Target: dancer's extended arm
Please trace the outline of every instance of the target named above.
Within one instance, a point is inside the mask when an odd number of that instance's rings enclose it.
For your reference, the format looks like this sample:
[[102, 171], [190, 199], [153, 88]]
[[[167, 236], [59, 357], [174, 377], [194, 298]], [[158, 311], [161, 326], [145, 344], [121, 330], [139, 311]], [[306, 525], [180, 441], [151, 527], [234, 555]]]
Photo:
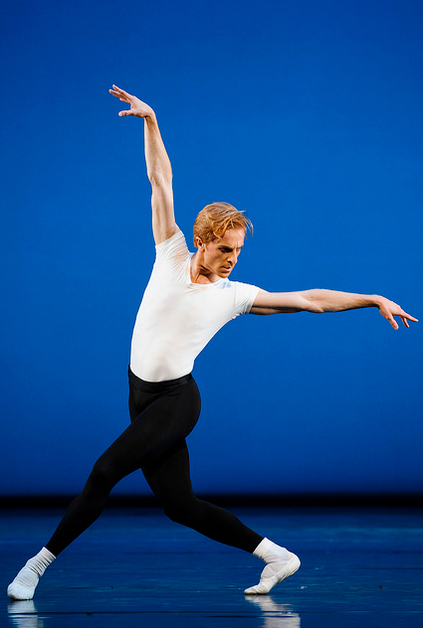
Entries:
[[145, 124], [145, 153], [148, 177], [152, 186], [152, 223], [154, 240], [157, 245], [178, 231], [174, 214], [171, 164], [161, 137], [155, 113], [151, 107], [134, 96], [114, 85], [113, 89], [109, 90], [111, 94], [117, 97], [122, 101], [130, 104], [130, 109], [118, 112], [120, 116], [132, 116], [144, 118]]
[[380, 295], [367, 295], [323, 289], [313, 289], [304, 291], [284, 293], [272, 293], [260, 289], [250, 313], [260, 315], [306, 311], [316, 313], [337, 312], [374, 306], [378, 308], [380, 313], [388, 320], [394, 329], [399, 329], [394, 317], [399, 316], [405, 326], [409, 327], [408, 320], [417, 322], [416, 318], [406, 313], [399, 305]]

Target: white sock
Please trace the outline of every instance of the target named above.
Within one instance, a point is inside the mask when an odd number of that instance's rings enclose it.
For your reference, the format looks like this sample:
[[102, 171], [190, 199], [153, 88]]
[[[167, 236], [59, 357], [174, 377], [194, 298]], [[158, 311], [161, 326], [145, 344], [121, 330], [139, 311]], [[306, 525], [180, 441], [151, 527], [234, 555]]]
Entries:
[[244, 593], [248, 595], [253, 594], [266, 594], [277, 584], [286, 578], [294, 574], [299, 568], [301, 563], [298, 557], [284, 548], [277, 545], [268, 539], [264, 538], [253, 553], [253, 554], [266, 562], [266, 566], [262, 572], [259, 584], [253, 586], [246, 589]]
[[46, 569], [56, 558], [50, 551], [43, 547], [41, 551], [35, 556], [27, 561], [25, 565], [19, 572], [13, 581], [9, 586], [7, 590], [7, 594], [11, 599], [18, 600], [28, 600], [32, 599], [40, 578], [44, 573]]

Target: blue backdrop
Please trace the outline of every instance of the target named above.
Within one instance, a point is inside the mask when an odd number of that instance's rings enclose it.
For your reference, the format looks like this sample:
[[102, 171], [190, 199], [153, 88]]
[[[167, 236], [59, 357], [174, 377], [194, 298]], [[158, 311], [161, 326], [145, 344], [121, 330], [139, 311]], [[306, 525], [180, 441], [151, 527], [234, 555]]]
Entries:
[[[143, 162], [143, 122], [116, 116], [122, 105], [107, 93], [112, 82], [140, 96], [155, 108], [173, 167], [177, 220], [189, 238], [194, 215], [208, 202], [223, 199], [246, 211], [255, 224], [233, 278], [280, 291], [321, 287], [387, 295], [417, 317], [422, 316], [422, 98], [421, 3], [417, 0], [261, 0], [168, 0], [115, 2], [110, 0], [22, 0], [3, 8], [1, 26], [2, 123], [2, 329], [0, 495], [72, 493], [80, 489], [94, 461], [127, 424], [126, 375], [132, 326], [154, 256], [150, 224], [150, 190]], [[200, 492], [276, 493], [353, 492], [417, 492], [423, 490], [422, 423], [422, 323], [395, 332], [374, 308], [337, 314], [244, 317], [227, 325], [198, 358], [194, 372], [204, 399], [202, 419], [189, 440], [194, 488]], [[149, 491], [137, 473], [115, 489], [122, 493]]]

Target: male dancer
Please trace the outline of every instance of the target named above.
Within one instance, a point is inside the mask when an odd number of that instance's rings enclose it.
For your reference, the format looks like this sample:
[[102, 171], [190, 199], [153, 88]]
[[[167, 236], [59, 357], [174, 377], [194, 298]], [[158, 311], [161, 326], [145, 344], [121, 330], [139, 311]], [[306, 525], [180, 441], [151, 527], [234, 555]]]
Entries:
[[273, 314], [287, 312], [334, 312], [373, 306], [397, 329], [396, 315], [409, 327], [408, 320], [417, 321], [397, 304], [381, 296], [356, 294], [319, 289], [287, 293], [271, 293], [251, 285], [229, 281], [229, 276], [238, 260], [249, 222], [243, 214], [227, 203], [212, 203], [199, 212], [194, 225], [194, 243], [197, 249], [195, 255], [189, 254], [184, 236], [177, 226], [174, 215], [171, 166], [162, 140], [154, 111], [145, 103], [114, 85], [110, 93], [130, 105], [130, 109], [119, 112], [120, 117], [131, 115], [144, 119], [147, 172], [152, 186], [152, 202], [153, 234], [156, 246], [156, 261], [137, 316], [132, 341], [129, 375], [131, 424], [96, 462], [81, 494], [73, 500], [53, 536], [42, 550], [27, 562], [7, 589], [9, 597], [19, 600], [32, 599], [37, 585], [47, 566], [101, 514], [111, 489], [126, 475], [140, 468], [169, 517], [215, 540], [244, 550], [264, 560], [266, 564], [258, 584], [245, 590], [245, 594], [266, 594], [277, 584], [298, 570], [301, 562], [296, 555], [248, 528], [229, 512], [197, 498], [192, 492], [186, 438], [196, 424], [200, 410], [199, 393], [191, 373], [195, 358], [218, 330], [231, 319], [241, 314]]

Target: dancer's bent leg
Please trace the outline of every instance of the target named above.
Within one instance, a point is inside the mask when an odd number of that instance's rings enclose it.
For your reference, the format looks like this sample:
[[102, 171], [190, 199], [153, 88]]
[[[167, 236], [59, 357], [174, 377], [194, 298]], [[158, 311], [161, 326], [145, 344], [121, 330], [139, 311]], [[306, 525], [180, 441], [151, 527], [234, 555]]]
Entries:
[[189, 469], [189, 454], [184, 440], [178, 446], [155, 462], [143, 467], [142, 470], [151, 488], [162, 504], [166, 514], [171, 520], [191, 528], [216, 541], [253, 553], [255, 549], [264, 538], [247, 527], [233, 514], [208, 502], [198, 499], [194, 494], [192, 488]]
[[174, 521], [187, 526], [216, 541], [245, 550], [264, 560], [266, 566], [262, 573], [260, 583], [245, 590], [246, 594], [266, 594], [277, 584], [297, 571], [300, 565], [299, 557], [261, 536], [246, 526], [230, 512], [197, 498], [193, 492], [190, 478], [188, 449], [185, 442], [182, 443], [153, 463], [143, 467], [143, 472], [151, 488], [161, 502], [168, 517]]

